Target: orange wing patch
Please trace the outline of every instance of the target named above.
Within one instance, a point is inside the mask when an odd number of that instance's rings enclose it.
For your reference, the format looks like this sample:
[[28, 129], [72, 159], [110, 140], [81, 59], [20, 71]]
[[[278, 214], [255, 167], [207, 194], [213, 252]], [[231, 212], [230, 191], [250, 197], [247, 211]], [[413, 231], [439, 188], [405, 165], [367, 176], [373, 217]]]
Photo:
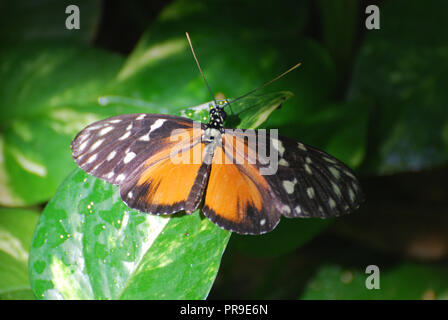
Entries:
[[[255, 183], [249, 176], [245, 174], [235, 165], [230, 163], [222, 148], [218, 147], [216, 150], [206, 195], [205, 202], [208, 206], [218, 214], [231, 221], [238, 222], [242, 221], [244, 217], [246, 208], [249, 204], [258, 210], [262, 208], [262, 197]], [[255, 176], [258, 183], [266, 188], [267, 184], [262, 176]], [[253, 172], [253, 167], [246, 167]], [[222, 157], [223, 161], [217, 161]]]
[[159, 143], [164, 146], [145, 162], [144, 166], [137, 173], [134, 178], [128, 181], [120, 190], [122, 198], [130, 207], [155, 214], [168, 214], [177, 212], [184, 209], [189, 195], [195, 183], [196, 178], [201, 167], [201, 159], [204, 152], [204, 144], [200, 142], [200, 131], [194, 135], [191, 133], [195, 130], [187, 130], [191, 134], [190, 138], [179, 143], [176, 137], [167, 137]]
[[[169, 206], [186, 200], [192, 188], [199, 170], [201, 163], [192, 163], [194, 154], [203, 154], [204, 150], [204, 145], [198, 142], [194, 147], [187, 151], [180, 154], [178, 159], [180, 163], [173, 163], [172, 159], [169, 157], [170, 153], [168, 149], [168, 156], [158, 160], [152, 158], [160, 158], [162, 155], [157, 154], [148, 160], [150, 166], [145, 169], [137, 182], [137, 186], [148, 185], [148, 189], [146, 195], [146, 201], [152, 203], [156, 203], [163, 206]], [[165, 150], [160, 153], [166, 153]]]
[[206, 193], [203, 211], [206, 216], [215, 223], [226, 229], [242, 233], [259, 234], [273, 229], [278, 222], [279, 218], [279, 213], [275, 210], [272, 199], [273, 195], [270, 191], [270, 187], [264, 177], [258, 171], [256, 166], [246, 163], [239, 165], [228, 162], [228, 156], [220, 146], [215, 150], [215, 156], [213, 160], [212, 167]]

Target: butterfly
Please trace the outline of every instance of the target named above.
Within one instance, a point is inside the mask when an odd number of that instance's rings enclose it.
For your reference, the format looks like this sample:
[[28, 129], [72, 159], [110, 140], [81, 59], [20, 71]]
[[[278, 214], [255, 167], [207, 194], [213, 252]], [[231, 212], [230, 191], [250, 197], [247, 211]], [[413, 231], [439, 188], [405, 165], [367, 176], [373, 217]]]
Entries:
[[[215, 100], [210, 102], [209, 121], [203, 124], [184, 117], [156, 114], [124, 114], [90, 124], [77, 135], [71, 145], [73, 157], [78, 166], [86, 172], [119, 187], [122, 200], [130, 207], [149, 214], [168, 215], [183, 211], [189, 215], [200, 208], [203, 214], [219, 227], [241, 234], [261, 234], [274, 230], [282, 216], [289, 218], [328, 218], [348, 213], [358, 208], [364, 197], [358, 180], [350, 168], [334, 157], [323, 151], [303, 143], [262, 130], [234, 130], [223, 127], [227, 115], [225, 108], [232, 103], [227, 100]], [[271, 157], [262, 151], [271, 150], [277, 157], [274, 172], [263, 174], [272, 167]], [[189, 38], [187, 34], [194, 57], [202, 74], [201, 70]]]

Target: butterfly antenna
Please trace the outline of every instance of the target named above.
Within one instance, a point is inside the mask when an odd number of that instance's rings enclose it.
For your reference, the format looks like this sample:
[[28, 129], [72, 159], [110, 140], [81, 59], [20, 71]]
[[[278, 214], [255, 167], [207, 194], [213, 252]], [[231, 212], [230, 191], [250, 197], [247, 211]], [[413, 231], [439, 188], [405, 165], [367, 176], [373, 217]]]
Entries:
[[188, 32], [186, 32], [186, 36], [188, 41], [194, 58], [196, 62], [198, 68], [207, 87], [211, 95], [213, 100], [215, 103], [216, 106], [217, 104], [217, 103], [213, 93], [204, 75], [198, 60], [196, 56], [195, 52], [193, 48], [192, 42], [191, 40]]
[[231, 101], [232, 103], [245, 97], [267, 86], [286, 75], [287, 74], [297, 68], [301, 65], [301, 63], [297, 63], [297, 64], [290, 68], [289, 69], [278, 76], [259, 87], [235, 99], [228, 102], [230, 104]]

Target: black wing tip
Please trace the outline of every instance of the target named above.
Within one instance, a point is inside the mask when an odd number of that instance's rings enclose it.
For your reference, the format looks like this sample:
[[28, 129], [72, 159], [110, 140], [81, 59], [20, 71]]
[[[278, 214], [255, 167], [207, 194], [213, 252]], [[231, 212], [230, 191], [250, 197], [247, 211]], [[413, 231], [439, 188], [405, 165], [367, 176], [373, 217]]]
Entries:
[[120, 197], [125, 204], [131, 209], [136, 210], [143, 213], [154, 215], [172, 215], [184, 211], [186, 205], [185, 201], [181, 201], [170, 205], [162, 205], [148, 202], [143, 198], [146, 193], [145, 190], [129, 189], [123, 188], [123, 185], [120, 185]]
[[[201, 210], [204, 215], [213, 223], [222, 229], [230, 232], [235, 233], [242, 235], [261, 235], [270, 232], [276, 228], [280, 221], [281, 214], [277, 214], [275, 219], [269, 219], [257, 211], [260, 215], [256, 217], [252, 215], [253, 219], [247, 219], [242, 222], [233, 222], [221, 217], [216, 214], [214, 210], [205, 205]], [[263, 216], [261, 220], [259, 216]]]

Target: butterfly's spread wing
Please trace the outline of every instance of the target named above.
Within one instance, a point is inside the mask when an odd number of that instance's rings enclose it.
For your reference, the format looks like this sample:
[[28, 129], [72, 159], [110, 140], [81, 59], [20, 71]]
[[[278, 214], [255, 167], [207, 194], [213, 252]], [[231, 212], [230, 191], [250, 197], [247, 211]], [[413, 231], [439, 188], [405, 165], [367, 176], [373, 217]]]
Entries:
[[358, 208], [364, 197], [359, 183], [353, 171], [340, 161], [323, 151], [288, 138], [281, 137], [277, 139], [271, 139], [271, 143], [278, 151], [278, 169], [277, 174], [269, 179], [271, 186], [283, 205], [282, 214], [287, 217], [313, 217], [326, 218], [333, 217], [348, 213]]
[[[218, 146], [214, 156], [202, 211], [212, 222], [225, 229], [242, 234], [260, 234], [273, 230], [278, 223], [280, 218], [280, 212], [276, 207], [278, 201], [265, 176], [259, 174], [257, 164], [244, 161], [251, 153], [243, 139], [226, 132], [223, 136], [222, 146]], [[229, 146], [226, 142], [233, 141], [233, 146]]]
[[[288, 138], [263, 137], [256, 131], [226, 131], [222, 136], [222, 144], [217, 144], [211, 164], [203, 161], [205, 145], [202, 139], [205, 124], [194, 126], [191, 120], [179, 117], [155, 114], [132, 114], [114, 117], [91, 124], [78, 134], [71, 145], [76, 163], [86, 172], [114, 184], [119, 185], [122, 199], [129, 207], [153, 214], [169, 214], [184, 210], [189, 213], [197, 209], [205, 192], [203, 212], [211, 221], [225, 229], [244, 234], [260, 234], [273, 230], [279, 221], [282, 214], [287, 217], [331, 217], [350, 212], [358, 207], [363, 197], [358, 181], [352, 171], [340, 161], [320, 150]], [[277, 150], [278, 157], [271, 157], [272, 150]]]
[[[199, 204], [197, 198], [201, 197], [206, 183], [196, 183], [196, 187], [192, 188], [197, 178], [199, 182], [207, 175], [207, 170], [201, 168], [201, 161], [188, 162], [186, 158], [202, 148], [201, 140], [202, 130], [201, 125], [197, 131], [190, 119], [173, 116], [154, 114], [128, 114], [107, 119], [91, 124], [79, 133], [72, 143], [73, 156], [78, 166], [88, 173], [111, 183], [120, 185], [120, 193], [123, 200], [129, 207], [155, 214], [165, 214], [174, 213], [184, 209], [188, 200], [190, 209]], [[179, 165], [174, 165], [170, 158], [174, 149], [179, 151]]]
[[[203, 211], [212, 221], [226, 229], [245, 234], [258, 234], [270, 231], [278, 224], [281, 215], [288, 217], [318, 217], [323, 218], [336, 216], [352, 211], [358, 207], [363, 198], [359, 183], [351, 170], [340, 161], [320, 150], [287, 138], [272, 138], [267, 134], [265, 139], [261, 139], [257, 131], [240, 133], [236, 131], [228, 131], [223, 138], [240, 142], [227, 147], [223, 141], [223, 147], [217, 149], [210, 174]], [[231, 151], [236, 164], [218, 164], [220, 157], [229, 157]], [[251, 147], [254, 143], [248, 143], [248, 136], [256, 136], [256, 149]], [[278, 158], [269, 159], [270, 150], [277, 150]], [[277, 161], [276, 166], [271, 161]]]

